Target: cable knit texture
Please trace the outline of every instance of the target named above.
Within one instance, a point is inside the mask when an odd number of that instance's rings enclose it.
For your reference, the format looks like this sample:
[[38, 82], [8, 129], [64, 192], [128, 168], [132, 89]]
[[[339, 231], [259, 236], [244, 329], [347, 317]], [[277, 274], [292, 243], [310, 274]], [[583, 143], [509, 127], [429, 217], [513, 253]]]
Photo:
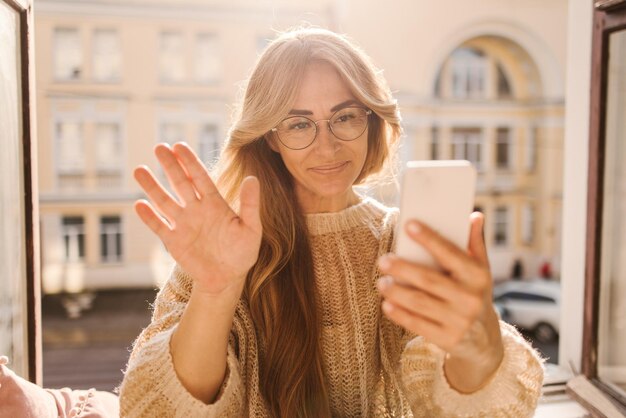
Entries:
[[[382, 315], [376, 282], [380, 274], [376, 266], [376, 259], [393, 248], [397, 209], [390, 209], [370, 198], [362, 198], [361, 202], [340, 212], [307, 215], [322, 322], [323, 365], [333, 417], [491, 417], [532, 417], [543, 382], [543, 361], [513, 326], [501, 323], [505, 353], [499, 369], [486, 386], [473, 394], [461, 394], [449, 386], [443, 371], [444, 352], [436, 346], [394, 324]], [[152, 321], [135, 342], [120, 390], [121, 414], [126, 417], [270, 417], [259, 389], [259, 367], [256, 335], [249, 311], [241, 300], [236, 311], [227, 354], [227, 376], [214, 403], [207, 405], [189, 394], [177, 377], [169, 350], [170, 337], [179, 321], [192, 290], [192, 279], [177, 266], [156, 299]]]

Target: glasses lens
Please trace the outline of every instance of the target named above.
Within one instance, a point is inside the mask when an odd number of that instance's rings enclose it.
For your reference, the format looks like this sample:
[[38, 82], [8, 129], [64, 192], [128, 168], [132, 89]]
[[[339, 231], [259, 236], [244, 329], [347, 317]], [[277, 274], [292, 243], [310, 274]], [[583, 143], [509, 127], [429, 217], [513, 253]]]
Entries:
[[283, 120], [277, 127], [277, 132], [280, 140], [286, 146], [293, 149], [301, 149], [306, 147], [312, 143], [316, 134], [316, 127], [314, 122], [305, 117], [295, 116]]
[[352, 140], [358, 138], [365, 130], [367, 128], [368, 120], [367, 110], [359, 107], [349, 107], [340, 110], [335, 113], [330, 121], [332, 132], [339, 138], [343, 140]]

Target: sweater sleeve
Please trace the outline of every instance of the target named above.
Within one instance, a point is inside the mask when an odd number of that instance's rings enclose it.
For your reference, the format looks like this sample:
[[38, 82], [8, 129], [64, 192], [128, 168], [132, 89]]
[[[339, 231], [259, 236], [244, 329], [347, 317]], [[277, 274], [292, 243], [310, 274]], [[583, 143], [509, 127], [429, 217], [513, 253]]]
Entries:
[[504, 356], [501, 364], [487, 385], [472, 394], [463, 394], [450, 387], [443, 370], [445, 352], [435, 345], [427, 342], [421, 337], [414, 338], [407, 345], [402, 354], [400, 364], [401, 376], [407, 398], [416, 417], [441, 417], [460, 418], [487, 417], [498, 418], [511, 417], [520, 418], [533, 416], [541, 390], [544, 375], [543, 360], [514, 327], [501, 321], [500, 323], [504, 349]]
[[243, 415], [244, 401], [244, 388], [240, 374], [238, 361], [231, 342], [228, 347], [226, 377], [216, 400], [208, 405], [192, 396], [182, 384], [176, 373], [170, 351], [170, 339], [180, 320], [191, 293], [192, 280], [176, 265], [169, 279], [156, 297], [152, 319], [148, 327], [144, 329], [135, 341], [119, 392], [121, 417], [151, 417], [155, 415], [173, 417], [238, 417]]

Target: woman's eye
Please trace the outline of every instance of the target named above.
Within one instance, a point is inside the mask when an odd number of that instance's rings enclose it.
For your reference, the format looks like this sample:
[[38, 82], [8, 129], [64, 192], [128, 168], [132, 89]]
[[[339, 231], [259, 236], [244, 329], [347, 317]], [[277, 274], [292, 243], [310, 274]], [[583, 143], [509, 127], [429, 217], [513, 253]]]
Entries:
[[355, 115], [350, 113], [346, 114], [339, 115], [335, 120], [335, 123], [340, 123], [347, 122], [355, 118]]
[[293, 123], [289, 125], [288, 129], [291, 130], [299, 130], [306, 129], [310, 127], [310, 123], [308, 122], [296, 122], [298, 123]]

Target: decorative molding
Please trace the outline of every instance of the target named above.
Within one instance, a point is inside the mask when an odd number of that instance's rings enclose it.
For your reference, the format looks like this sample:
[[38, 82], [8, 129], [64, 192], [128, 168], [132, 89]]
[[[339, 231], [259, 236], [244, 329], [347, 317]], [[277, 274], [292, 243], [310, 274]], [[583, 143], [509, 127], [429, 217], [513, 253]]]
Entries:
[[131, 192], [121, 193], [74, 193], [70, 194], [52, 193], [40, 193], [40, 202], [43, 206], [57, 204], [78, 204], [101, 203], [122, 203], [133, 202], [139, 199], [145, 198], [145, 194], [138, 192]]
[[160, 2], [118, 2], [98, 0], [37, 0], [37, 15], [56, 14], [61, 14], [65, 16], [80, 16], [84, 15], [147, 18], [175, 20], [180, 19], [207, 21], [234, 21], [239, 23], [246, 22], [274, 22], [282, 17], [291, 20], [295, 18], [306, 18], [313, 23], [318, 24], [330, 23], [331, 18], [328, 7], [322, 7], [318, 10], [287, 8], [259, 7], [252, 2], [244, 7], [208, 5], [203, 5], [196, 2], [184, 4], [172, 1], [167, 4]]

